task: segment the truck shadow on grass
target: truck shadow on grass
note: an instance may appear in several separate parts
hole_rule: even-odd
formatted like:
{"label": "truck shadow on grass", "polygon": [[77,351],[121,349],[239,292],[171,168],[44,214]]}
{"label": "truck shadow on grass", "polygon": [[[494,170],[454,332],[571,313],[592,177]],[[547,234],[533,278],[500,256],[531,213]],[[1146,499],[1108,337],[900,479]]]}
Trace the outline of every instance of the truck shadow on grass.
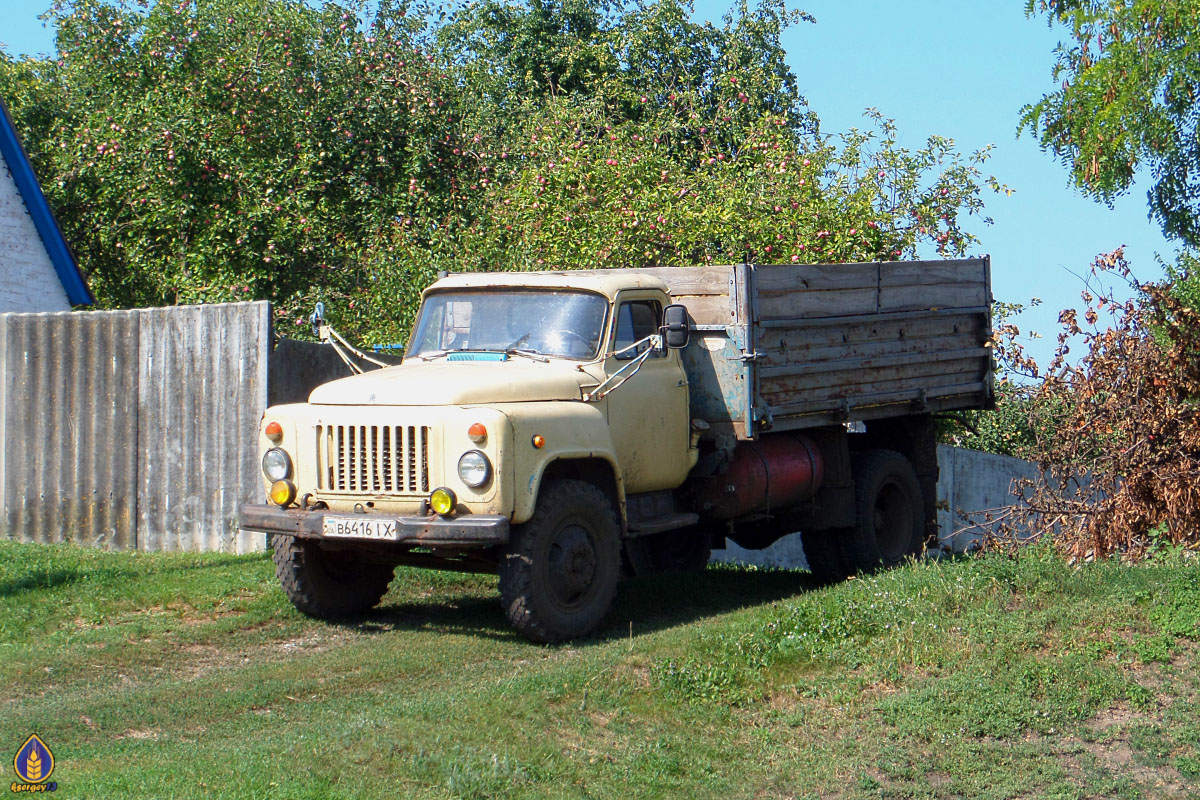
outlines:
{"label": "truck shadow on grass", "polygon": [[668,573],[651,577],[626,580],[621,584],[616,601],[598,635],[600,639],[628,636],[631,622],[634,634],[651,632],[750,607],[770,604],[810,591],[820,589],[823,585],[808,573],[794,570],[758,570],[722,565],[711,565],[701,573]]}
{"label": "truck shadow on grass", "polygon": [[[628,637],[630,633],[642,635],[749,607],[770,604],[823,586],[807,572],[784,570],[758,570],[711,564],[705,571],[694,573],[670,573],[644,578],[627,579],[620,584],[614,604],[601,628],[591,636],[572,642],[572,646],[585,646]],[[462,634],[508,641],[520,641],[521,637],[508,626],[494,588],[486,597],[477,592],[440,594],[426,602],[385,603],[364,616],[341,623],[359,633],[383,633],[401,631],[433,631]]]}

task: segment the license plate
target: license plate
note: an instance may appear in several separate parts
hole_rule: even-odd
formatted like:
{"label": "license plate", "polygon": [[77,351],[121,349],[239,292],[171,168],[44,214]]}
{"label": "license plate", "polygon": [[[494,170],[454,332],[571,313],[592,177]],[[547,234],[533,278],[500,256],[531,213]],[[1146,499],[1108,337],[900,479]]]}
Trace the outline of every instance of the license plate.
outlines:
{"label": "license plate", "polygon": [[327,516],[323,517],[323,532],[325,536],[334,537],[398,541],[399,537],[397,522],[393,520],[358,517],[348,517]]}

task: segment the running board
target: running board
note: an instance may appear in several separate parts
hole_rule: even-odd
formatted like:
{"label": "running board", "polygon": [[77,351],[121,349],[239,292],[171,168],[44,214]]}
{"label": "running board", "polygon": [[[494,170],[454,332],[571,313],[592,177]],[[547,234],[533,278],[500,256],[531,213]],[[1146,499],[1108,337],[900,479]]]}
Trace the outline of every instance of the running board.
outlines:
{"label": "running board", "polygon": [[630,520],[628,537],[632,538],[651,535],[694,525],[700,521],[699,513],[681,512],[648,519]]}

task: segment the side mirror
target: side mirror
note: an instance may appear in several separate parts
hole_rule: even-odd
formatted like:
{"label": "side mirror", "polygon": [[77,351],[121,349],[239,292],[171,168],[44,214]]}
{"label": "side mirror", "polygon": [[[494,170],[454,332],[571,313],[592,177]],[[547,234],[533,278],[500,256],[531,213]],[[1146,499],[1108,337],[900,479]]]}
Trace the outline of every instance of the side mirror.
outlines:
{"label": "side mirror", "polygon": [[325,317],[326,309],[323,302],[318,301],[312,314],[309,319],[314,337],[320,337],[320,327],[325,324]]}
{"label": "side mirror", "polygon": [[666,346],[671,349],[683,348],[688,344],[690,335],[690,326],[688,314],[686,307],[680,304],[672,304],[665,308],[663,314],[663,330]]}

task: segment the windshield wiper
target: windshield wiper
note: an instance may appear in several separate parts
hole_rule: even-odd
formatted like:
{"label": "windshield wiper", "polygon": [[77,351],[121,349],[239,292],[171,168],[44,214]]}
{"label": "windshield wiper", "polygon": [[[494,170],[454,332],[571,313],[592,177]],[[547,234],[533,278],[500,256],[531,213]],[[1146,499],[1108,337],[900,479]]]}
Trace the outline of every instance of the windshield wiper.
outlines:
{"label": "windshield wiper", "polygon": [[421,358],[424,361],[428,361],[448,355],[451,352],[457,352],[452,350],[442,349],[434,351],[415,353],[411,354],[411,357]]}
{"label": "windshield wiper", "polygon": [[510,355],[517,355],[541,362],[548,362],[549,358],[543,355],[539,352],[535,350],[526,348],[511,348],[505,348],[504,353]]}

